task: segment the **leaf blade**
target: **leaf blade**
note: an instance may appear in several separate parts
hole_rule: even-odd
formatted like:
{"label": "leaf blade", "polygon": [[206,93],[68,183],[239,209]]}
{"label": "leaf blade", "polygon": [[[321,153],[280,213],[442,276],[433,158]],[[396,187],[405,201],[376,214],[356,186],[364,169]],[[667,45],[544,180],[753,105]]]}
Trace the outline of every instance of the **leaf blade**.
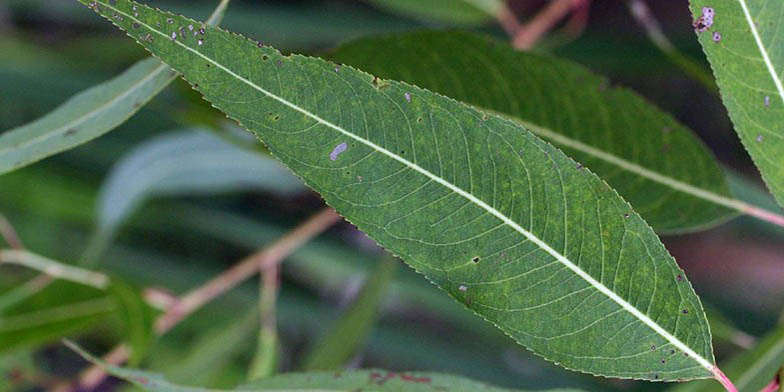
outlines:
{"label": "leaf blade", "polygon": [[[659,232],[679,232],[703,229],[727,220],[743,209],[742,203],[732,199],[722,172],[710,151],[690,130],[628,89],[608,86],[607,81],[575,64],[556,58],[516,51],[504,43],[485,36],[461,32],[415,32],[360,39],[347,43],[330,53],[330,58],[390,79],[403,80],[476,106],[509,116],[535,134],[556,145],[569,155],[590,168],[617,190]],[[449,67],[450,72],[435,73],[430,70]]]}
{"label": "leaf blade", "polygon": [[690,7],[695,19],[702,16],[703,9],[710,8],[716,16],[710,18],[716,21],[703,31],[695,30],[703,50],[710,64],[720,90],[723,102],[743,144],[761,173],[766,184],[780,206],[784,206],[784,165],[779,157],[784,156],[784,89],[782,79],[784,68],[784,52],[777,49],[776,42],[784,38],[784,32],[776,28],[784,11],[784,5],[780,2],[766,2],[743,0],[725,0],[715,1],[691,0]]}
{"label": "leaf blade", "polygon": [[[440,287],[535,352],[570,369],[610,376],[657,380],[711,377],[715,371],[709,329],[698,297],[648,225],[610,187],[589,171],[579,169],[573,160],[513,122],[404,83],[380,80],[357,70],[298,55],[283,56],[275,50],[219,29],[209,28],[195,37],[177,32],[198,22],[141,6],[126,0],[116,0],[114,6],[102,0],[93,8],[137,38],[153,32],[158,39],[139,42],[184,74],[213,104],[253,130],[280,159],[345,216]],[[426,117],[432,126],[415,133],[413,124]],[[528,297],[519,293],[542,284],[545,288]],[[511,270],[492,267],[508,256]],[[611,336],[603,335],[607,327],[626,325]],[[451,153],[451,174],[440,155]],[[591,259],[582,258],[582,244],[587,242]],[[605,243],[613,258],[606,260],[601,248]],[[141,16],[132,17],[129,10],[137,5]],[[501,177],[502,192],[496,192],[496,177]],[[384,116],[367,116],[370,109]],[[605,264],[615,272],[604,274]],[[631,305],[642,297],[645,304]]]}
{"label": "leaf blade", "polygon": [[[0,175],[24,167],[61,152],[68,150],[105,134],[122,124],[171,83],[178,75],[165,64],[153,57],[137,62],[121,74],[107,81],[92,87],[72,97],[53,111],[31,123],[0,133]],[[229,0],[222,0],[206,23],[217,24],[223,18]]]}

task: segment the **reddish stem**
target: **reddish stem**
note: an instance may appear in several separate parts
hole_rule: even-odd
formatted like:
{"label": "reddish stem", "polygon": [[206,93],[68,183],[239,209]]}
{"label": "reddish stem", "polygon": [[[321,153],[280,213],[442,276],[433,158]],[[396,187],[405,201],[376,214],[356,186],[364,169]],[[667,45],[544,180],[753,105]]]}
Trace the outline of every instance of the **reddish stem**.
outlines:
{"label": "reddish stem", "polygon": [[713,371],[714,376],[728,392],[739,392],[735,386],[727,376],[716,366],[714,366]]}

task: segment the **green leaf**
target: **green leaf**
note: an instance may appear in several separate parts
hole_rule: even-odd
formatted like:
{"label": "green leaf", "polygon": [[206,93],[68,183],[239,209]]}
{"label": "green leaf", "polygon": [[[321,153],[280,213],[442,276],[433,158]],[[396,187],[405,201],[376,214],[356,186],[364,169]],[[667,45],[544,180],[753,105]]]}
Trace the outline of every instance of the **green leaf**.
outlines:
{"label": "green leaf", "polygon": [[368,278],[362,289],[357,295],[356,300],[335,323],[323,337],[315,344],[313,349],[304,362],[303,369],[310,371],[339,369],[354,356],[364,343],[373,328],[381,302],[384,297],[388,283],[394,278],[394,273],[397,266],[397,260],[389,258],[379,263],[374,272]]}
{"label": "green leaf", "polygon": [[476,25],[488,22],[496,17],[499,13],[503,4],[502,0],[369,0],[369,2],[383,9],[425,21],[466,25]]}
{"label": "green leaf", "polygon": [[[542,55],[516,51],[506,44],[484,36],[459,32],[417,32],[362,39],[342,46],[329,56],[336,61],[352,65],[382,77],[406,81],[476,106],[509,115],[535,134],[553,143],[569,155],[594,171],[614,188],[659,232],[676,232],[700,229],[722,222],[737,213],[739,203],[731,199],[723,173],[711,153],[693,133],[670,116],[628,89],[609,87],[607,80],[572,62]],[[446,72],[432,72],[441,68]]]}
{"label": "green leaf", "polygon": [[[271,377],[240,386],[235,390],[248,391],[342,391],[349,392],[358,390],[408,392],[441,390],[474,392],[479,390],[491,392],[514,391],[506,388],[501,388],[455,376],[435,373],[415,372],[399,373],[372,369],[337,373],[333,372],[293,373]],[[130,382],[144,390],[156,392],[200,392],[205,390],[201,388],[193,388],[171,384],[158,374],[112,366],[91,355],[73,343],[65,341],[66,345],[89,361],[99,365],[112,375]]]}
{"label": "green leaf", "polygon": [[140,292],[133,287],[121,281],[117,278],[113,278],[109,288],[109,292],[113,297],[116,302],[121,324],[125,331],[125,335],[131,348],[131,355],[129,359],[131,366],[138,364],[154,340],[155,336],[153,326],[155,318],[157,312],[151,307],[144,300]]}
{"label": "green leaf", "polygon": [[98,221],[99,231],[113,231],[146,199],[157,196],[211,194],[249,190],[270,191],[286,195],[300,192],[305,189],[302,182],[272,158],[246,150],[224,141],[205,130],[195,129],[167,133],[153,138],[136,147],[118,161],[111,171],[101,188],[98,203]]}
{"label": "green leaf", "polygon": [[203,130],[190,130],[173,132],[158,136],[136,147],[126,155],[114,166],[101,188],[97,202],[98,218],[97,230],[81,260],[83,265],[93,265],[110,243],[118,229],[144,201],[155,196],[198,195],[225,193],[246,190],[271,191],[282,194],[292,194],[305,190],[302,182],[274,159],[236,146]]}
{"label": "green leaf", "polygon": [[697,35],[715,76],[725,106],[742,142],[760,171],[764,180],[780,206],[784,206],[784,129],[784,54],[780,43],[784,38],[784,30],[779,28],[784,10],[784,1],[742,0],[690,0],[690,7],[695,19],[702,17],[704,10],[713,14],[713,23],[706,29],[697,29]]}
{"label": "green leaf", "polygon": [[[28,165],[55,154],[75,147],[105,134],[123,123],[167,86],[178,74],[156,58],[148,58],[137,63],[117,77],[79,93],[45,116],[29,124],[0,133],[0,175]],[[217,24],[224,15],[228,0],[222,0],[207,23]]]}
{"label": "green leaf", "polygon": [[104,319],[117,308],[115,302],[102,291],[68,282],[58,281],[51,284],[45,289],[26,299],[0,314],[0,353],[25,347],[30,347],[54,341],[64,336],[84,331]]}
{"label": "green leaf", "polygon": [[653,232],[637,213],[602,180],[516,123],[408,84],[379,79],[355,69],[300,55],[282,56],[278,51],[229,32],[207,26],[200,34],[201,23],[124,0],[85,1],[178,71],[214,105],[255,132],[279,158],[349,220],[469,308],[482,315],[529,349],[568,368],[609,376],[659,380],[672,380],[710,377],[715,371],[709,328],[699,300],[680,269]]}
{"label": "green leaf", "polygon": [[[784,364],[784,327],[779,327],[767,335],[752,349],[745,352],[730,360],[724,367],[727,376],[731,378],[740,392],[758,392],[771,381]],[[681,386],[672,390],[676,392],[719,392],[724,390],[719,386],[711,382],[699,381]]]}

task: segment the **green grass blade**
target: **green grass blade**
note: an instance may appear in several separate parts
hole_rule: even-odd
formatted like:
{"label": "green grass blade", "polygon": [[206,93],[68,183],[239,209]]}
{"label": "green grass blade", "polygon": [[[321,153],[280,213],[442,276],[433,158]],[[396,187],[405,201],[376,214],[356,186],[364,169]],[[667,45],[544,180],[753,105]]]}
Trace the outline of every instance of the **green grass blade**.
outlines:
{"label": "green grass blade", "polygon": [[349,220],[452,296],[535,352],[567,368],[608,376],[657,380],[677,380],[709,377],[716,373],[708,324],[699,300],[685,276],[648,225],[612,188],[561,152],[516,123],[408,84],[380,79],[355,69],[300,55],[283,56],[278,51],[238,35],[173,14],[158,11],[127,0],[84,1],[178,71],[214,105],[255,132],[280,159]]}
{"label": "green grass blade", "polygon": [[[784,30],[779,28],[784,10],[784,2],[778,1],[743,0],[690,0],[690,6],[694,18],[709,18],[711,23],[702,23],[705,27],[696,29],[699,41],[711,66],[722,96],[722,100],[743,144],[760,171],[769,189],[780,205],[784,206],[784,129],[784,55],[781,44],[784,39]],[[713,17],[703,16],[704,11]]]}
{"label": "green grass blade", "polygon": [[376,320],[378,312],[386,292],[387,286],[394,277],[394,273],[397,266],[397,260],[389,258],[380,262],[373,273],[369,277],[353,303],[320,340],[316,342],[311,352],[304,361],[303,369],[309,371],[339,369],[353,357],[362,346],[370,333]]}
{"label": "green grass blade", "polygon": [[[31,164],[50,156],[88,142],[112,130],[126,121],[177,77],[177,73],[156,58],[148,58],[135,64],[117,77],[79,93],[48,114],[29,124],[0,133],[0,175]],[[207,23],[216,24],[223,18],[229,0],[222,0]]]}
{"label": "green grass blade", "polygon": [[[344,45],[329,55],[336,61],[352,65],[382,77],[406,81],[476,106],[512,116],[532,132],[554,144],[595,172],[612,186],[659,232],[680,232],[705,228],[719,223],[738,213],[742,203],[732,199],[722,172],[711,152],[692,132],[669,115],[628,89],[609,86],[606,80],[571,62],[547,56],[516,51],[505,43],[477,34],[457,32],[417,32],[361,39]],[[432,72],[433,69],[448,69],[448,72]]]}
{"label": "green grass blade", "polygon": [[369,0],[369,2],[383,9],[428,22],[435,22],[462,25],[479,25],[492,20],[500,13],[504,1],[498,0]]}

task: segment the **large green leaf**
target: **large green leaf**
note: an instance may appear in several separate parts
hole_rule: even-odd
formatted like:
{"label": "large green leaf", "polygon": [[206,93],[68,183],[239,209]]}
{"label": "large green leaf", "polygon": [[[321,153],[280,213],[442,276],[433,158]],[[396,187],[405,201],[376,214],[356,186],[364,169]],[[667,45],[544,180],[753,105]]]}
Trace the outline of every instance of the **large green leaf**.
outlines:
{"label": "large green leaf", "polygon": [[[291,373],[260,380],[237,387],[236,391],[321,391],[348,392],[361,390],[366,391],[393,391],[397,392],[436,391],[472,392],[480,390],[490,392],[514,391],[506,388],[501,388],[459,377],[437,373],[409,372],[400,373],[374,369],[342,372],[333,372]],[[144,390],[156,392],[201,392],[206,390],[202,388],[180,386],[172,384],[158,374],[108,365],[70,342],[64,343],[91,362],[99,364],[112,375],[130,382]]]}
{"label": "large green leaf", "polygon": [[493,19],[498,15],[503,5],[503,0],[368,0],[373,4],[384,9],[426,21],[467,25],[481,24]]}
{"label": "large green leaf", "polygon": [[161,12],[127,0],[82,1],[121,27],[188,80],[217,107],[255,132],[275,154],[348,219],[471,309],[485,317],[528,348],[568,368],[610,376],[660,380],[703,378],[716,374],[708,325],[699,300],[681,271],[650,228],[605,182],[518,124],[411,85],[379,79],[355,69],[300,55],[283,56],[276,50],[239,36],[177,15]]}
{"label": "large green leaf", "polygon": [[780,28],[784,11],[784,2],[759,0],[690,0],[690,6],[695,19],[708,17],[713,22],[704,24],[708,28],[696,28],[697,35],[714,73],[725,106],[743,144],[759,169],[763,178],[780,205],[784,206],[784,86],[784,29]]}
{"label": "large green leaf", "polygon": [[506,44],[481,35],[458,32],[418,32],[363,39],[344,45],[330,55],[334,60],[352,65],[382,77],[406,81],[480,107],[509,115],[537,135],[553,143],[595,172],[617,190],[658,232],[693,230],[721,222],[738,211],[738,203],[731,199],[723,174],[710,152],[691,131],[629,89],[608,87],[606,80],[571,62],[541,55],[516,51]]}
{"label": "large green leaf", "polygon": [[[154,58],[148,58],[137,63],[117,77],[79,93],[45,116],[29,124],[0,133],[0,174],[23,167],[55,154],[75,147],[98,137],[112,130],[127,120],[177,77],[177,73],[165,64]],[[228,0],[222,0],[207,23],[217,24],[224,15]]]}

